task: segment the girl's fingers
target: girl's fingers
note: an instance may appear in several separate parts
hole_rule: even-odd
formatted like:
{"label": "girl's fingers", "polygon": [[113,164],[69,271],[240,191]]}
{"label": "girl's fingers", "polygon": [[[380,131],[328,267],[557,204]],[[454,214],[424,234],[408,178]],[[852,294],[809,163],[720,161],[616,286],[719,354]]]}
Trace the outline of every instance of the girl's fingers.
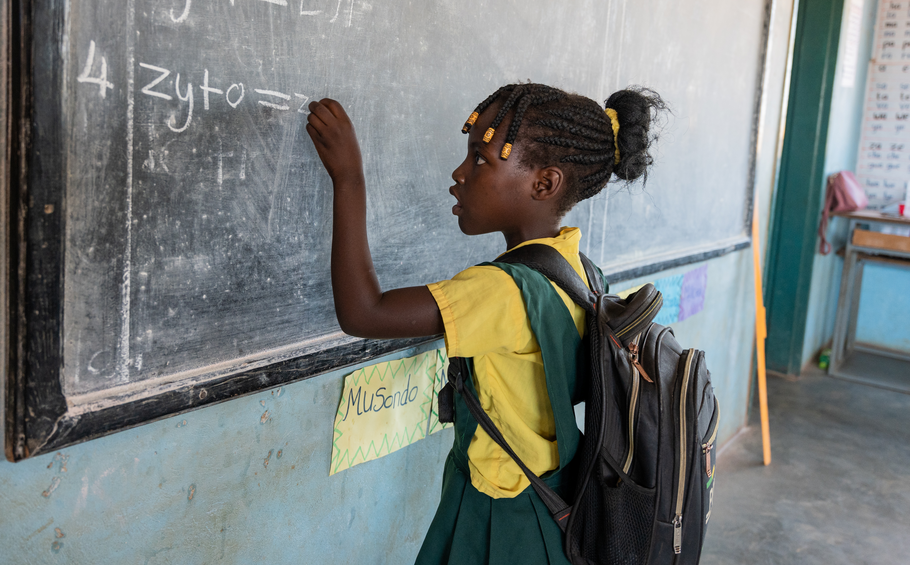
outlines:
{"label": "girl's fingers", "polygon": [[327,126],[332,126],[337,121],[334,114],[324,105],[320,102],[314,102],[310,104],[309,108],[311,112],[310,116],[316,116],[321,122]]}
{"label": "girl's fingers", "polygon": [[308,123],[306,126],[306,130],[321,159],[323,151],[327,150],[327,145],[325,140],[315,127],[311,124]]}
{"label": "girl's fingers", "polygon": [[308,122],[305,127],[306,130],[311,139],[315,143],[324,144],[321,135],[318,131],[313,125],[313,124]]}
{"label": "girl's fingers", "polygon": [[325,99],[320,100],[320,105],[321,104],[325,107],[332,113],[334,117],[340,121],[347,121],[348,118],[344,109],[340,103],[332,99],[328,98],[323,98]]}
{"label": "girl's fingers", "polygon": [[308,124],[313,126],[318,131],[326,127],[327,124],[324,121],[316,112],[317,106],[313,106],[319,102],[314,102],[309,106],[310,112],[307,116],[307,120]]}

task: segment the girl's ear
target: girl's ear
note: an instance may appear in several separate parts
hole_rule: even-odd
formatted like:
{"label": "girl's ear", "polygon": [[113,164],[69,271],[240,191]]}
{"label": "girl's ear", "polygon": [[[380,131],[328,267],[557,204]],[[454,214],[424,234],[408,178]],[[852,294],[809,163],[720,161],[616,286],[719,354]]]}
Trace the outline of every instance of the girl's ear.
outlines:
{"label": "girl's ear", "polygon": [[540,169],[537,173],[532,197],[536,200],[549,200],[561,195],[565,187],[565,175],[558,166],[551,166]]}

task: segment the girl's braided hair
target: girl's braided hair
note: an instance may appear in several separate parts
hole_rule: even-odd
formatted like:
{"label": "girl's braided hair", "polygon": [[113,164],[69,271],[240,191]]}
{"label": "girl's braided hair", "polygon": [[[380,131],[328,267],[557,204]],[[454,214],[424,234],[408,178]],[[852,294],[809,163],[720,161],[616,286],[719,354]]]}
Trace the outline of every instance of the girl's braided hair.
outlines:
{"label": "girl's braided hair", "polygon": [[[526,166],[544,167],[558,165],[565,174],[568,188],[559,206],[560,213],[565,213],[577,203],[598,194],[614,174],[620,179],[628,182],[647,177],[647,169],[654,161],[648,150],[656,137],[648,131],[658,112],[668,108],[657,92],[646,88],[633,86],[614,93],[606,100],[605,107],[615,110],[619,124],[618,135],[614,136],[611,119],[595,100],[542,84],[522,83],[503,86],[478,105],[462,131],[467,134],[479,114],[498,101],[502,103],[484,138],[487,142],[505,118],[514,110],[501,158],[506,159],[516,141],[521,148],[519,162]],[[621,157],[616,161],[616,149]]]}

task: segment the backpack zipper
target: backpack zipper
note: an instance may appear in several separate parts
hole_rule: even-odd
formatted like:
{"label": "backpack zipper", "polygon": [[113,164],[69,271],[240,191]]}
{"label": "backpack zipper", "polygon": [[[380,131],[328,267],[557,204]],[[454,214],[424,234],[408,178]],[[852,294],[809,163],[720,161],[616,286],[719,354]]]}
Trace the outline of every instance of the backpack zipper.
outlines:
{"label": "backpack zipper", "polygon": [[675,516],[673,521],[674,531],[674,554],[681,554],[682,528],[682,509],[684,498],[685,478],[687,462],[686,413],[685,407],[692,362],[695,350],[690,348],[687,358],[680,393],[680,439],[678,487]]}
{"label": "backpack zipper", "polygon": [[644,370],[639,358],[638,338],[641,334],[629,344],[628,348],[630,352],[631,362],[637,372],[648,382],[653,383],[653,381]]}
{"label": "backpack zipper", "polygon": [[638,342],[641,338],[641,334],[637,334],[629,346],[632,357],[633,372],[632,375],[632,389],[630,403],[628,424],[629,434],[629,448],[626,460],[623,466],[623,473],[628,474],[632,462],[634,451],[634,433],[635,413],[639,396],[640,383],[638,377],[640,372],[644,376],[644,372],[639,369],[640,365],[637,360],[637,348]]}
{"label": "backpack zipper", "polygon": [[658,293],[657,299],[642,313],[630,324],[620,331],[616,332],[616,336],[620,337],[635,327],[640,321],[648,316],[652,311],[661,307],[662,303],[662,295]]}
{"label": "backpack zipper", "polygon": [[[710,437],[702,445],[702,451],[705,456],[706,473],[708,474],[709,479],[714,477],[711,470],[711,455],[718,431],[719,425],[719,417],[715,421],[714,429]],[[715,410],[717,410],[716,403],[715,405]]]}

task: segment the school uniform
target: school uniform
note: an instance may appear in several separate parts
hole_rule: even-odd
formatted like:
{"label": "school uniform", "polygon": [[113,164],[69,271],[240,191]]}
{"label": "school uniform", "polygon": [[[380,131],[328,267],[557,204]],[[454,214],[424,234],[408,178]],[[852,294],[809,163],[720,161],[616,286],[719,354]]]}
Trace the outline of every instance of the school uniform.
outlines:
{"label": "school uniform", "polygon": [[[469,358],[471,376],[466,385],[474,388],[481,405],[525,464],[563,496],[570,496],[572,464],[581,437],[575,422],[573,404],[581,399],[576,380],[578,354],[585,328],[585,311],[542,275],[523,265],[486,264],[466,269],[451,279],[428,285],[440,309],[445,327],[445,340],[448,356]],[[440,503],[417,559],[417,565],[479,565],[483,564],[566,565],[561,532],[520,467],[477,424],[459,395],[455,395],[455,442],[445,464]],[[563,228],[557,237],[532,240],[522,244],[540,243],[552,246],[563,255],[582,278],[587,280],[577,251],[582,233],[576,228]]]}

